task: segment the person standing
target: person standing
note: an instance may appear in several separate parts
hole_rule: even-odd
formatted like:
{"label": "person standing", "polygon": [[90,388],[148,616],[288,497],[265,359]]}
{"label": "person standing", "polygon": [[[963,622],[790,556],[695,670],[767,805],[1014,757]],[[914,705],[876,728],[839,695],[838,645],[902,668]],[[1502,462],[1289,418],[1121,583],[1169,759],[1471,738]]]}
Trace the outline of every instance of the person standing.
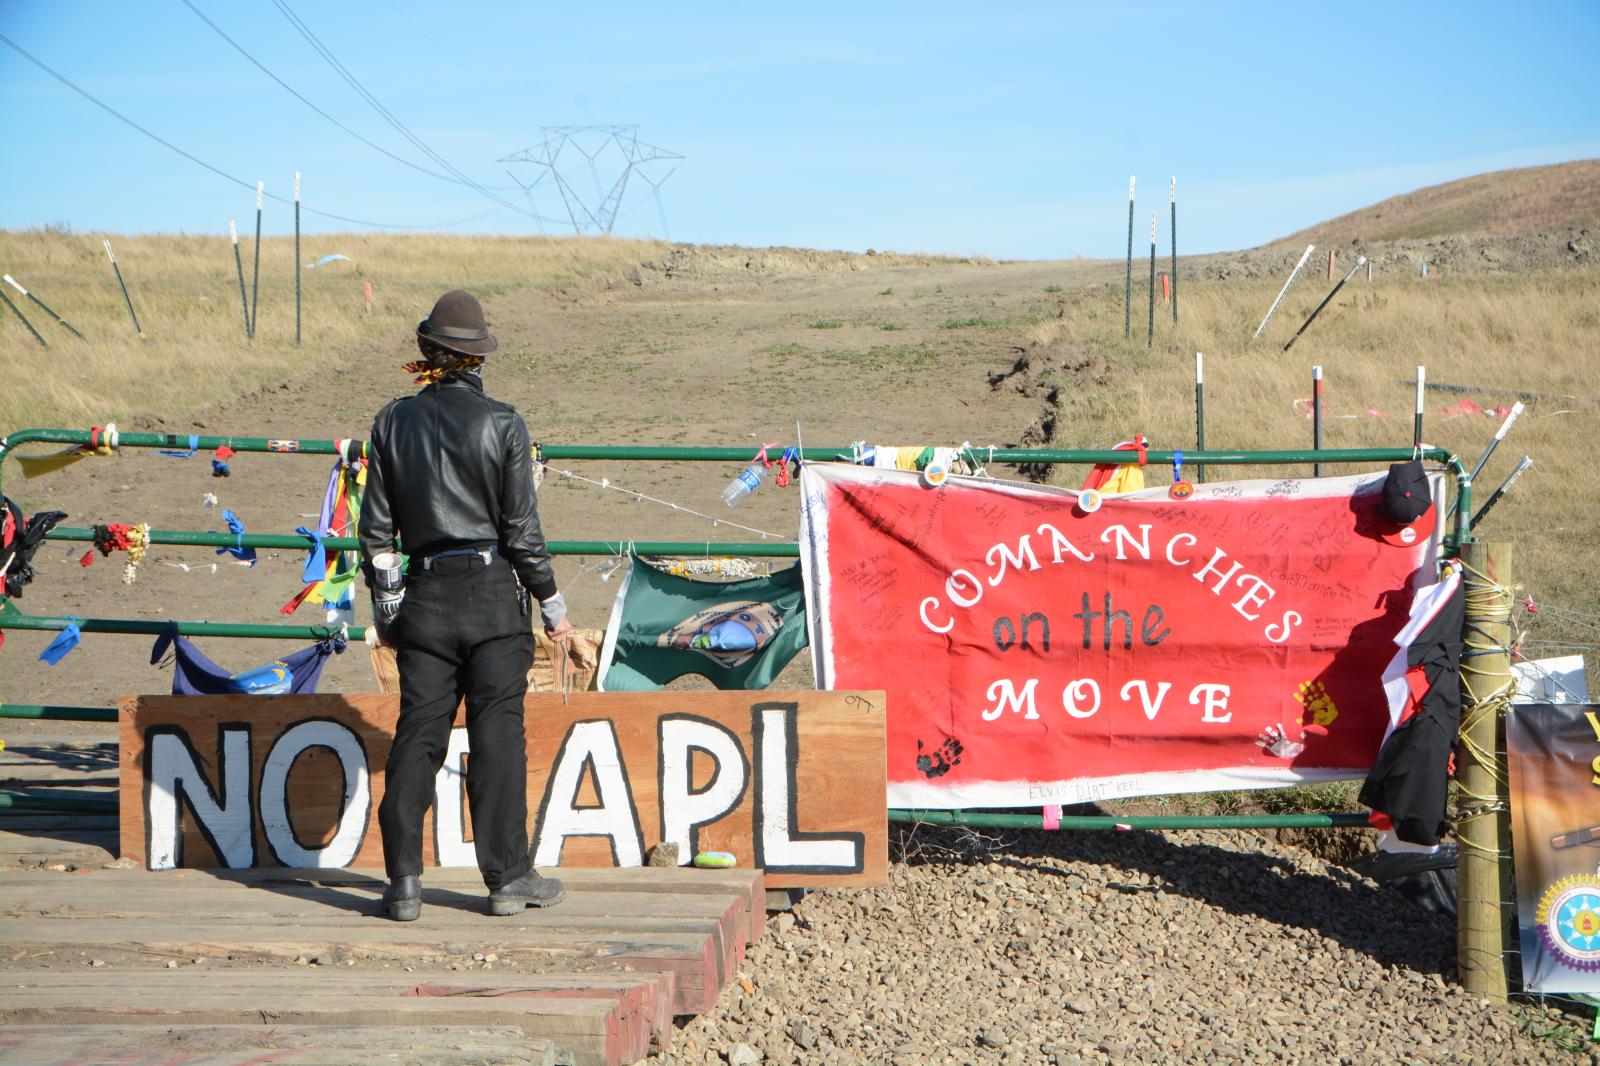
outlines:
{"label": "person standing", "polygon": [[483,359],[498,348],[478,300],[462,290],[443,294],[416,330],[422,358],[405,366],[425,388],[385,405],[373,421],[359,534],[367,583],[374,588],[373,557],[402,548],[410,555],[400,607],[388,625],[378,621],[380,639],[395,647],[401,688],[400,709],[379,816],[389,886],[382,899],[389,917],[405,922],[421,916],[422,818],[435,799],[435,779],[443,763],[458,704],[464,699],[470,751],[467,784],[477,862],[487,888],[489,914],[508,915],[561,902],[562,884],[533,870],[529,854],[523,703],[534,650],[530,601],[537,601],[546,633],[560,645],[571,628],[538,520],[527,425],[513,407],[486,396],[481,377]]}

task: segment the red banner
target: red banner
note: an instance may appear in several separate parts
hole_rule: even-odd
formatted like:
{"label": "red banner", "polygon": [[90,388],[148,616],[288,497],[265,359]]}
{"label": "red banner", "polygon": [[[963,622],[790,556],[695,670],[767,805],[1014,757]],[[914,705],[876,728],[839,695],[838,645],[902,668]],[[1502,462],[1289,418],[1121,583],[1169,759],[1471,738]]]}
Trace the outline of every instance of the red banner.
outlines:
{"label": "red banner", "polygon": [[1204,484],[1183,500],[1160,488],[1113,497],[1086,514],[1075,491],[978,478],[950,478],[941,488],[926,487],[916,473],[809,463],[803,476],[802,551],[819,688],[887,690],[889,801],[895,807],[1043,806],[1138,795],[1259,787],[1364,776],[1406,689],[1383,682],[1404,660],[1396,639],[1407,623],[1416,586],[1436,581],[1440,532],[1426,515],[1422,535],[1393,526],[1378,512],[1383,475]]}

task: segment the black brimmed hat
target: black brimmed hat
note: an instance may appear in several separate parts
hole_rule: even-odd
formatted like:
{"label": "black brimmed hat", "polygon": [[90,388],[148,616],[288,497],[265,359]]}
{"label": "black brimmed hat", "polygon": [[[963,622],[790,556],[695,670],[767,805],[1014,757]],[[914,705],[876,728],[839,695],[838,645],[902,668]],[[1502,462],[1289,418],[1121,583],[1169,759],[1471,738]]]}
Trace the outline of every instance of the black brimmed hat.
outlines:
{"label": "black brimmed hat", "polygon": [[494,352],[498,346],[497,340],[489,331],[483,310],[478,300],[466,291],[453,290],[440,297],[427,318],[417,325],[418,340],[461,355],[484,356]]}
{"label": "black brimmed hat", "polygon": [[1434,525],[1432,486],[1420,460],[1391,464],[1383,486],[1379,508],[1380,523],[1384,527],[1379,535],[1389,543],[1404,546],[1412,545],[1432,534]]}

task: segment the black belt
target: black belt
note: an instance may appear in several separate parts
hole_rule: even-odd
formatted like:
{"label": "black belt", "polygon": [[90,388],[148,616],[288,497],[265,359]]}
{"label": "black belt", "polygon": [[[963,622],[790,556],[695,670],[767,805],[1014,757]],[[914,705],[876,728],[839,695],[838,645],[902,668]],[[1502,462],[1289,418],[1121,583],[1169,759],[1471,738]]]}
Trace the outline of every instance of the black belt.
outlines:
{"label": "black belt", "polygon": [[483,548],[463,548],[450,550],[423,557],[418,561],[422,571],[431,571],[435,563],[441,560],[455,558],[466,558],[474,556],[480,557],[486,566],[490,564],[497,551],[497,545]]}

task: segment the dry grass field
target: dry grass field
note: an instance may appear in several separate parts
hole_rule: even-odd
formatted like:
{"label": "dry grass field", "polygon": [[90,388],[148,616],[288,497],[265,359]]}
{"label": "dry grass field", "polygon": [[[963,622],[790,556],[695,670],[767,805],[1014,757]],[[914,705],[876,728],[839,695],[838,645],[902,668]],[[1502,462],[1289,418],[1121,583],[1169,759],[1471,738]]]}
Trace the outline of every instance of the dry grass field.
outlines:
{"label": "dry grass field", "polygon": [[[303,264],[333,253],[351,257],[302,273],[302,347],[295,348],[293,238],[263,239],[256,337],[247,344],[233,253],[227,236],[110,236],[147,340],[138,341],[101,243],[107,235],[35,231],[0,231],[0,270],[13,276],[87,336],[80,342],[10,287],[5,289],[51,346],[42,350],[7,308],[0,308],[0,427],[86,424],[152,413],[179,414],[300,374],[329,354],[409,326],[446,287],[466,287],[486,298],[512,289],[561,287],[597,273],[621,269],[665,250],[663,244],[598,238],[482,238],[335,234],[303,239]],[[254,271],[252,240],[240,235],[247,291]],[[370,314],[365,309],[363,282],[372,282],[375,296]]]}
{"label": "dry grass field", "polygon": [[[1500,424],[1492,409],[1514,403],[1521,393],[1536,394],[1474,487],[1478,507],[1526,453],[1535,464],[1477,530],[1480,535],[1517,543],[1517,572],[1532,597],[1592,614],[1590,623],[1518,611],[1530,656],[1562,652],[1540,640],[1595,645],[1600,614],[1588,606],[1600,578],[1600,525],[1593,518],[1600,416],[1600,272],[1567,270],[1527,274],[1485,274],[1429,279],[1377,275],[1370,285],[1358,275],[1287,354],[1282,345],[1327,292],[1322,277],[1298,281],[1259,341],[1251,336],[1278,289],[1276,282],[1198,281],[1180,288],[1180,326],[1173,328],[1166,305],[1158,305],[1155,346],[1145,346],[1142,294],[1135,295],[1136,336],[1124,342],[1121,286],[1092,291],[1063,319],[1035,327],[1034,337],[1062,355],[1049,363],[1089,363],[1083,372],[1054,371],[1061,387],[1055,445],[1088,446],[1143,430],[1158,447],[1194,443],[1194,352],[1205,353],[1206,440],[1213,449],[1311,447],[1312,427],[1306,413],[1314,364],[1324,367],[1324,447],[1402,446],[1411,440],[1415,367],[1423,364],[1427,381],[1471,387],[1472,392],[1427,391],[1424,441],[1454,450],[1471,469]],[[1466,399],[1486,413],[1457,413]],[[1104,381],[1085,388],[1083,373]],[[1213,469],[1212,478],[1244,475]]]}

